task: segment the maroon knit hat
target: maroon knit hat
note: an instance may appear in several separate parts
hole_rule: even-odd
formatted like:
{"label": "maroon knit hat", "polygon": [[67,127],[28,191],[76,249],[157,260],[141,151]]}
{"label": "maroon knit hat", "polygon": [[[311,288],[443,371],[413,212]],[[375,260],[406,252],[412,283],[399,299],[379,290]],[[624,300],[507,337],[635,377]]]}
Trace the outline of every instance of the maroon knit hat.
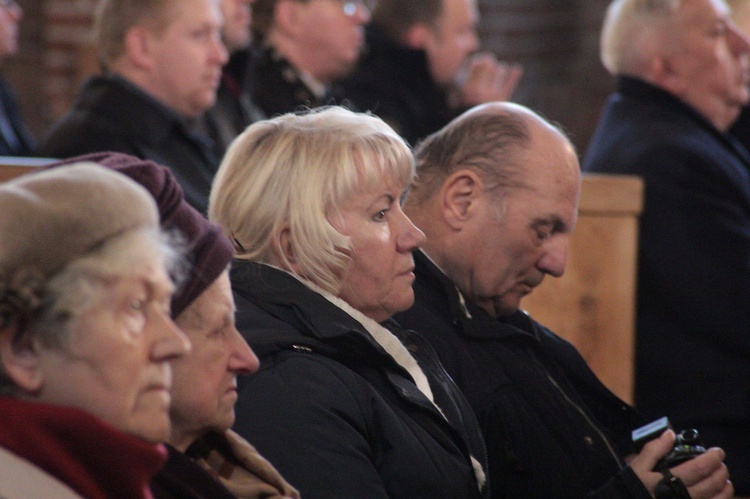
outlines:
{"label": "maroon knit hat", "polygon": [[210,222],[194,208],[185,201],[182,189],[169,169],[154,162],[119,153],[104,152],[89,154],[65,160],[50,166],[55,166],[83,161],[93,162],[123,173],[145,187],[153,196],[158,206],[162,228],[168,230],[178,230],[185,238],[190,266],[185,280],[180,285],[172,298],[171,314],[174,319],[212,284],[228,266],[233,256],[233,245],[223,234],[219,226]]}

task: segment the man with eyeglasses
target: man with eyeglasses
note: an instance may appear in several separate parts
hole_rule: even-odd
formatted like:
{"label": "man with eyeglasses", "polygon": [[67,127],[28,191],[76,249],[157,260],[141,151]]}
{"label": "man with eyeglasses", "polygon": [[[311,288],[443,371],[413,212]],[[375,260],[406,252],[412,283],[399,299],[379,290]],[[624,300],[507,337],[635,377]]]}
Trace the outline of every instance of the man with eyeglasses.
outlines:
{"label": "man with eyeglasses", "polygon": [[372,21],[367,32],[367,51],[351,76],[343,82],[346,97],[361,110],[370,110],[383,119],[413,145],[420,139],[438,130],[463,110],[478,104],[510,98],[521,76],[521,66],[501,63],[490,52],[477,53],[479,42],[476,31],[479,16],[476,0],[379,0],[372,12]]}
{"label": "man with eyeglasses", "polygon": [[[10,86],[4,79],[0,78],[0,155],[9,156],[27,156],[32,154],[35,146],[32,136],[27,131],[22,119],[16,98]],[[18,3],[13,0],[0,0],[0,62],[18,52],[18,32],[19,24],[23,16],[23,10]]]}
{"label": "man with eyeglasses", "polygon": [[257,0],[253,7],[252,29],[254,42],[258,48],[254,56],[251,72],[251,98],[268,116],[331,104],[351,104],[344,100],[344,94],[334,82],[348,74],[356,64],[363,46],[364,38],[364,26],[370,20],[370,9],[366,0],[345,1],[339,0]]}

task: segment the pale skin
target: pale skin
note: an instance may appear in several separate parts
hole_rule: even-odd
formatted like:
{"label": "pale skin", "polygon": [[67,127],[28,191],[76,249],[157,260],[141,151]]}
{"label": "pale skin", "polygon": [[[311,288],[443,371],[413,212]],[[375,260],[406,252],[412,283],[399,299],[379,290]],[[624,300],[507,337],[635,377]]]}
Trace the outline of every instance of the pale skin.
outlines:
{"label": "pale skin", "polygon": [[476,29],[479,16],[475,0],[444,0],[442,14],[433,26],[418,23],[406,32],[406,44],[412,48],[421,49],[426,52],[431,76],[436,83],[448,90],[451,104],[459,109],[493,101],[504,101],[510,99],[523,73],[521,66],[500,61],[491,52],[476,52],[479,48],[479,41]]}
{"label": "pale skin", "polygon": [[237,374],[253,374],[259,367],[259,360],[234,325],[235,309],[228,272],[224,271],[207,289],[176,318],[176,323],[190,340],[193,348],[189,354],[173,363],[172,404],[170,410],[172,425],[169,441],[174,447],[183,452],[196,440],[210,431],[223,432],[229,429],[234,421],[234,405],[237,399]]}
{"label": "pale skin", "polygon": [[[351,239],[350,265],[342,279],[340,291],[337,296],[376,322],[382,322],[398,312],[408,309],[414,302],[413,283],[415,279],[413,253],[424,241],[424,235],[401,210],[400,198],[406,186],[390,175],[386,175],[377,185],[362,187],[343,201],[329,221],[341,233]],[[303,275],[303,270],[292,262],[296,260],[289,244],[289,228],[284,228],[279,236],[276,251],[285,253],[292,266],[290,270],[298,275]]]}
{"label": "pale skin", "polygon": [[132,276],[115,278],[102,286],[93,304],[75,322],[71,336],[62,348],[48,346],[37,340],[16,344],[12,342],[12,334],[0,333],[0,354],[4,368],[19,388],[20,397],[31,401],[83,409],[123,432],[156,444],[165,440],[169,432],[169,410],[172,373],[170,362],[187,354],[190,348],[189,340],[176,327],[169,314],[173,286],[160,260],[150,260],[147,254],[146,261]]}
{"label": "pale skin", "polygon": [[[578,162],[569,140],[529,111],[509,103],[495,103],[473,108],[457,120],[469,120],[481,113],[515,113],[526,121],[531,131],[531,143],[514,154],[515,161],[524,166],[519,186],[506,198],[505,213],[498,219],[497,210],[500,200],[489,192],[481,178],[472,169],[457,167],[434,193],[421,203],[412,203],[408,197],[404,210],[428,237],[422,248],[453,281],[467,298],[483,308],[493,317],[508,315],[516,311],[522,298],[541,282],[545,275],[562,277],[566,266],[568,239],[575,225],[579,188]],[[672,469],[672,473],[683,480],[693,498],[726,498],[732,496],[733,490],[727,468],[723,463],[724,451],[713,447],[708,452]],[[652,471],[657,461],[673,447],[674,434],[671,430],[646,445],[638,455],[628,457],[628,463],[651,494],[663,475]]]}
{"label": "pale skin", "polygon": [[727,131],[737,118],[750,98],[750,42],[729,17],[729,8],[723,0],[693,0],[684,3],[681,9],[664,23],[660,30],[659,48],[650,58],[639,76],[647,81],[668,91],[693,107],[720,131]]}
{"label": "pale skin", "polygon": [[190,118],[198,116],[215,104],[217,90],[219,86],[222,68],[228,62],[228,53],[221,40],[223,21],[218,0],[175,0],[165,8],[173,10],[164,14],[172,21],[162,30],[157,30],[152,23],[144,22],[129,29],[124,36],[125,53],[110,65],[112,71],[122,76],[183,117]]}
{"label": "pale skin", "polygon": [[351,16],[345,12],[341,2],[328,0],[311,0],[306,2],[292,1],[280,1],[275,3],[273,25],[267,36],[269,43],[297,69],[308,74],[325,85],[338,78],[342,78],[352,70],[358,60],[364,41],[364,26],[370,21],[370,12],[363,3],[359,3]]}

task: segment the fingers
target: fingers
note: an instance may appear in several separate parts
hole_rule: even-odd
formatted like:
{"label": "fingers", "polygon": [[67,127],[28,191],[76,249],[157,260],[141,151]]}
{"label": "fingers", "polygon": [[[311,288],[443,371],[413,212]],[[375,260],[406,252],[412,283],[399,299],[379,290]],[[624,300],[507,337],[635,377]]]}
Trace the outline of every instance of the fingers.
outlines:
{"label": "fingers", "polygon": [[667,430],[659,437],[645,444],[641,452],[634,457],[630,463],[631,468],[651,494],[653,495],[656,484],[664,477],[661,473],[653,471],[657,461],[671,450],[674,444],[675,438],[675,433],[671,430]]}
{"label": "fingers", "polygon": [[671,469],[672,473],[684,482],[693,498],[733,497],[733,487],[729,479],[729,472],[723,461],[725,457],[724,451],[719,448],[712,448],[705,453]]}
{"label": "fingers", "polygon": [[499,62],[492,53],[483,52],[474,55],[470,58],[465,78],[460,89],[461,104],[465,106],[471,106],[487,102],[508,100],[512,95],[522,76],[523,72],[521,65]]}

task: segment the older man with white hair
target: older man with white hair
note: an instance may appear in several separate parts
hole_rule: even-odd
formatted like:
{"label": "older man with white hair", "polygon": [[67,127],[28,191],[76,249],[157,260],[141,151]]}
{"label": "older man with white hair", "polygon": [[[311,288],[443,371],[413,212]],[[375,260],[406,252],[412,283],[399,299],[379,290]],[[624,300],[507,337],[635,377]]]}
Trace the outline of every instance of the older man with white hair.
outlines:
{"label": "older man with white hair", "polygon": [[750,376],[750,308],[746,305],[750,281],[750,153],[727,132],[750,99],[749,43],[730,18],[730,10],[724,0],[616,0],[609,7],[602,34],[602,59],[607,69],[617,78],[617,90],[606,105],[584,162],[585,171],[641,175],[646,182],[644,211],[641,219],[637,308],[636,407],[652,417],[668,414],[678,428],[697,427],[706,443],[724,448],[737,493],[750,496],[750,416],[747,380]]}

